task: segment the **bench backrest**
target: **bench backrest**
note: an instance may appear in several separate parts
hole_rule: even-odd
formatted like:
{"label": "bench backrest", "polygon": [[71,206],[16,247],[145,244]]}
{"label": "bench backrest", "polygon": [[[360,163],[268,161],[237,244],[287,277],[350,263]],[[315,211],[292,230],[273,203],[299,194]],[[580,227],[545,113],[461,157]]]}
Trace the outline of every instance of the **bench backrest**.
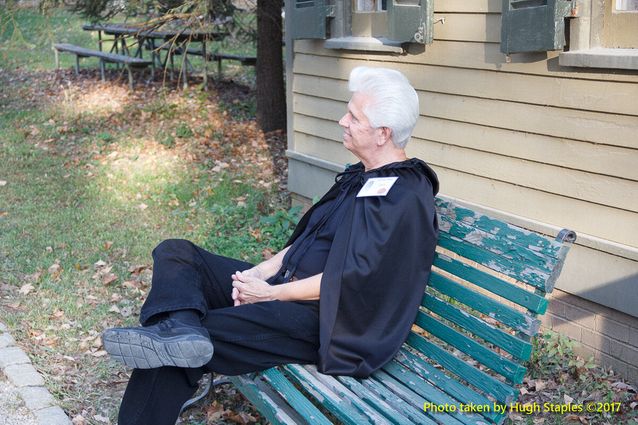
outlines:
{"label": "bench backrest", "polygon": [[[541,324],[537,316],[546,312],[548,302],[545,296],[551,291],[560,272],[567,252],[576,237],[574,232],[563,230],[555,240],[492,218],[442,198],[437,198],[436,204],[439,215],[439,243],[430,280],[414,328],[407,341],[409,349],[401,349],[398,360],[423,376],[430,376],[439,388],[456,399],[479,405],[507,404],[519,397],[515,385],[521,383],[526,373],[525,363],[532,354],[531,338],[538,333]],[[498,423],[504,416],[492,411],[484,416]],[[448,379],[445,374],[454,375],[456,379]]]}

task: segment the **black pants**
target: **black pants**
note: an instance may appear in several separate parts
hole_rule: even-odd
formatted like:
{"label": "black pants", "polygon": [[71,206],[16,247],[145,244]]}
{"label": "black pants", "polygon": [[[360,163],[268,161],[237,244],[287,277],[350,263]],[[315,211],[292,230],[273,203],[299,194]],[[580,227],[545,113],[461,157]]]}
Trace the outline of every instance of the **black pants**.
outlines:
{"label": "black pants", "polygon": [[214,354],[210,362],[202,368],[190,369],[167,367],[152,369],[134,369],[127,387],[119,413],[118,425],[153,425],[174,424],[182,404],[191,397],[197,388],[197,382],[205,372],[210,371],[226,375],[236,375],[263,370],[273,366],[290,363],[316,363],[319,337],[319,301],[297,302],[286,302],[276,301],[244,305],[233,307],[231,274],[252,267],[249,263],[212,254],[186,240],[165,240],[153,252],[154,266],[151,290],[141,310],[140,321],[142,325],[149,325],[166,317],[169,312],[182,309],[193,309],[200,312],[203,326],[207,328],[214,346]]}

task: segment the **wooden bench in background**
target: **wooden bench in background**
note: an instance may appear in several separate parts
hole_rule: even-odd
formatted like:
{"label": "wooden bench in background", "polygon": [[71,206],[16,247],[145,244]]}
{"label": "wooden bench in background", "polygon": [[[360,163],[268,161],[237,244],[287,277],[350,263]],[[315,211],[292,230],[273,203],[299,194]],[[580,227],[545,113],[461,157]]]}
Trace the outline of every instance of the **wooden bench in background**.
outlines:
{"label": "wooden bench in background", "polygon": [[[205,52],[205,61],[216,61],[217,63],[218,77],[221,78],[222,74],[222,60],[232,60],[240,62],[241,65],[246,66],[256,66],[257,57],[251,56],[229,54],[218,52],[215,53]],[[173,48],[169,45],[165,45],[160,48],[163,50],[172,50],[173,55],[180,55],[184,53],[184,49],[180,47]],[[204,56],[202,49],[195,47],[190,47],[185,50],[188,55]]]}
{"label": "wooden bench in background", "polygon": [[[76,64],[75,68],[76,74],[79,74],[79,66],[80,58],[89,57],[96,57],[100,59],[100,69],[102,80],[104,81],[105,62],[123,64],[128,71],[129,87],[133,89],[133,81],[132,68],[145,68],[153,65],[153,61],[140,58],[94,50],[66,43],[56,43],[54,47],[56,64],[56,68],[59,68],[59,61],[58,52],[68,52],[76,55]],[[151,71],[151,77],[152,79],[153,68]]]}
{"label": "wooden bench in background", "polygon": [[[532,339],[540,330],[538,315],[544,314],[548,305],[547,294],[551,292],[560,272],[567,253],[576,236],[572,231],[562,229],[554,241],[542,235],[490,217],[442,198],[437,198],[440,233],[433,271],[412,331],[404,345],[394,359],[366,380],[323,375],[313,366],[290,365],[273,368],[259,373],[229,378],[272,424],[328,424],[336,422],[355,425],[368,424],[469,424],[502,423],[508,414],[493,409],[494,403],[505,406],[519,398],[518,386],[526,374],[525,363],[532,355]],[[491,406],[489,410],[479,413],[446,412],[436,414],[424,411],[424,403],[459,407],[460,403]]]}

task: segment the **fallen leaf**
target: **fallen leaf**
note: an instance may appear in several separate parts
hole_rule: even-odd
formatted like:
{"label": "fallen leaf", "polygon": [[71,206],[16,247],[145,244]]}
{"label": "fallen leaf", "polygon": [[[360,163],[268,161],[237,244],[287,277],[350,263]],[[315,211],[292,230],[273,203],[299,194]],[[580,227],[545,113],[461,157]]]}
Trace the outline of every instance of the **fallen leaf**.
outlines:
{"label": "fallen leaf", "polygon": [[206,418],[208,422],[215,422],[221,419],[223,414],[223,405],[216,400],[205,409]]}
{"label": "fallen leaf", "polygon": [[29,284],[22,285],[19,291],[20,294],[27,295],[35,289],[33,285]]}
{"label": "fallen leaf", "polygon": [[73,425],[87,425],[87,420],[81,415],[77,415],[73,417],[71,422],[72,422]]}
{"label": "fallen leaf", "polygon": [[632,386],[625,383],[621,381],[618,381],[611,384],[612,387],[619,390],[632,392],[636,393],[636,389]]}
{"label": "fallen leaf", "polygon": [[64,316],[64,311],[58,309],[54,311],[54,312],[50,317],[51,319],[56,320],[62,319]]}
{"label": "fallen leaf", "polygon": [[147,206],[145,203],[141,203],[136,207],[143,211],[144,210],[148,208],[148,204]]}
{"label": "fallen leaf", "polygon": [[106,241],[104,244],[104,248],[105,250],[109,250],[112,247],[113,243],[112,241]]}
{"label": "fallen leaf", "polygon": [[520,390],[521,395],[525,395],[529,393],[529,391],[523,387],[521,387]]}
{"label": "fallen leaf", "polygon": [[103,285],[107,286],[114,282],[118,279],[117,275],[113,274],[114,273],[110,273],[103,276],[102,275],[101,281]]}
{"label": "fallen leaf", "polygon": [[59,277],[63,270],[59,263],[55,263],[49,267],[47,271],[51,276],[52,279],[56,279]]}
{"label": "fallen leaf", "polygon": [[7,181],[1,180],[0,181],[0,188],[1,186],[5,186],[7,185]]}
{"label": "fallen leaf", "polygon": [[94,265],[95,269],[98,269],[103,267],[106,266],[107,263],[102,260],[98,260]]}
{"label": "fallen leaf", "polygon": [[572,403],[574,399],[566,394],[565,394],[563,398],[565,404],[570,404]]}
{"label": "fallen leaf", "polygon": [[114,305],[107,311],[115,313],[120,314],[121,312],[118,306],[116,305]]}

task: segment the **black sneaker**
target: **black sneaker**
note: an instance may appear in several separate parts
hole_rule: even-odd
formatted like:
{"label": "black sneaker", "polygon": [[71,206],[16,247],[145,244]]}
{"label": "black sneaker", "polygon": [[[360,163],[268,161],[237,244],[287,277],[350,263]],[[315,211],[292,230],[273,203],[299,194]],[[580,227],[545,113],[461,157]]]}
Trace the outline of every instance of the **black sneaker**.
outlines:
{"label": "black sneaker", "polygon": [[189,326],[173,319],[166,319],[154,325],[146,327],[114,328],[105,330],[102,335],[102,340],[106,351],[116,360],[132,368],[144,369],[157,368],[163,366],[171,366],[187,368],[201,367],[209,362],[213,354],[213,345],[205,328]]}

